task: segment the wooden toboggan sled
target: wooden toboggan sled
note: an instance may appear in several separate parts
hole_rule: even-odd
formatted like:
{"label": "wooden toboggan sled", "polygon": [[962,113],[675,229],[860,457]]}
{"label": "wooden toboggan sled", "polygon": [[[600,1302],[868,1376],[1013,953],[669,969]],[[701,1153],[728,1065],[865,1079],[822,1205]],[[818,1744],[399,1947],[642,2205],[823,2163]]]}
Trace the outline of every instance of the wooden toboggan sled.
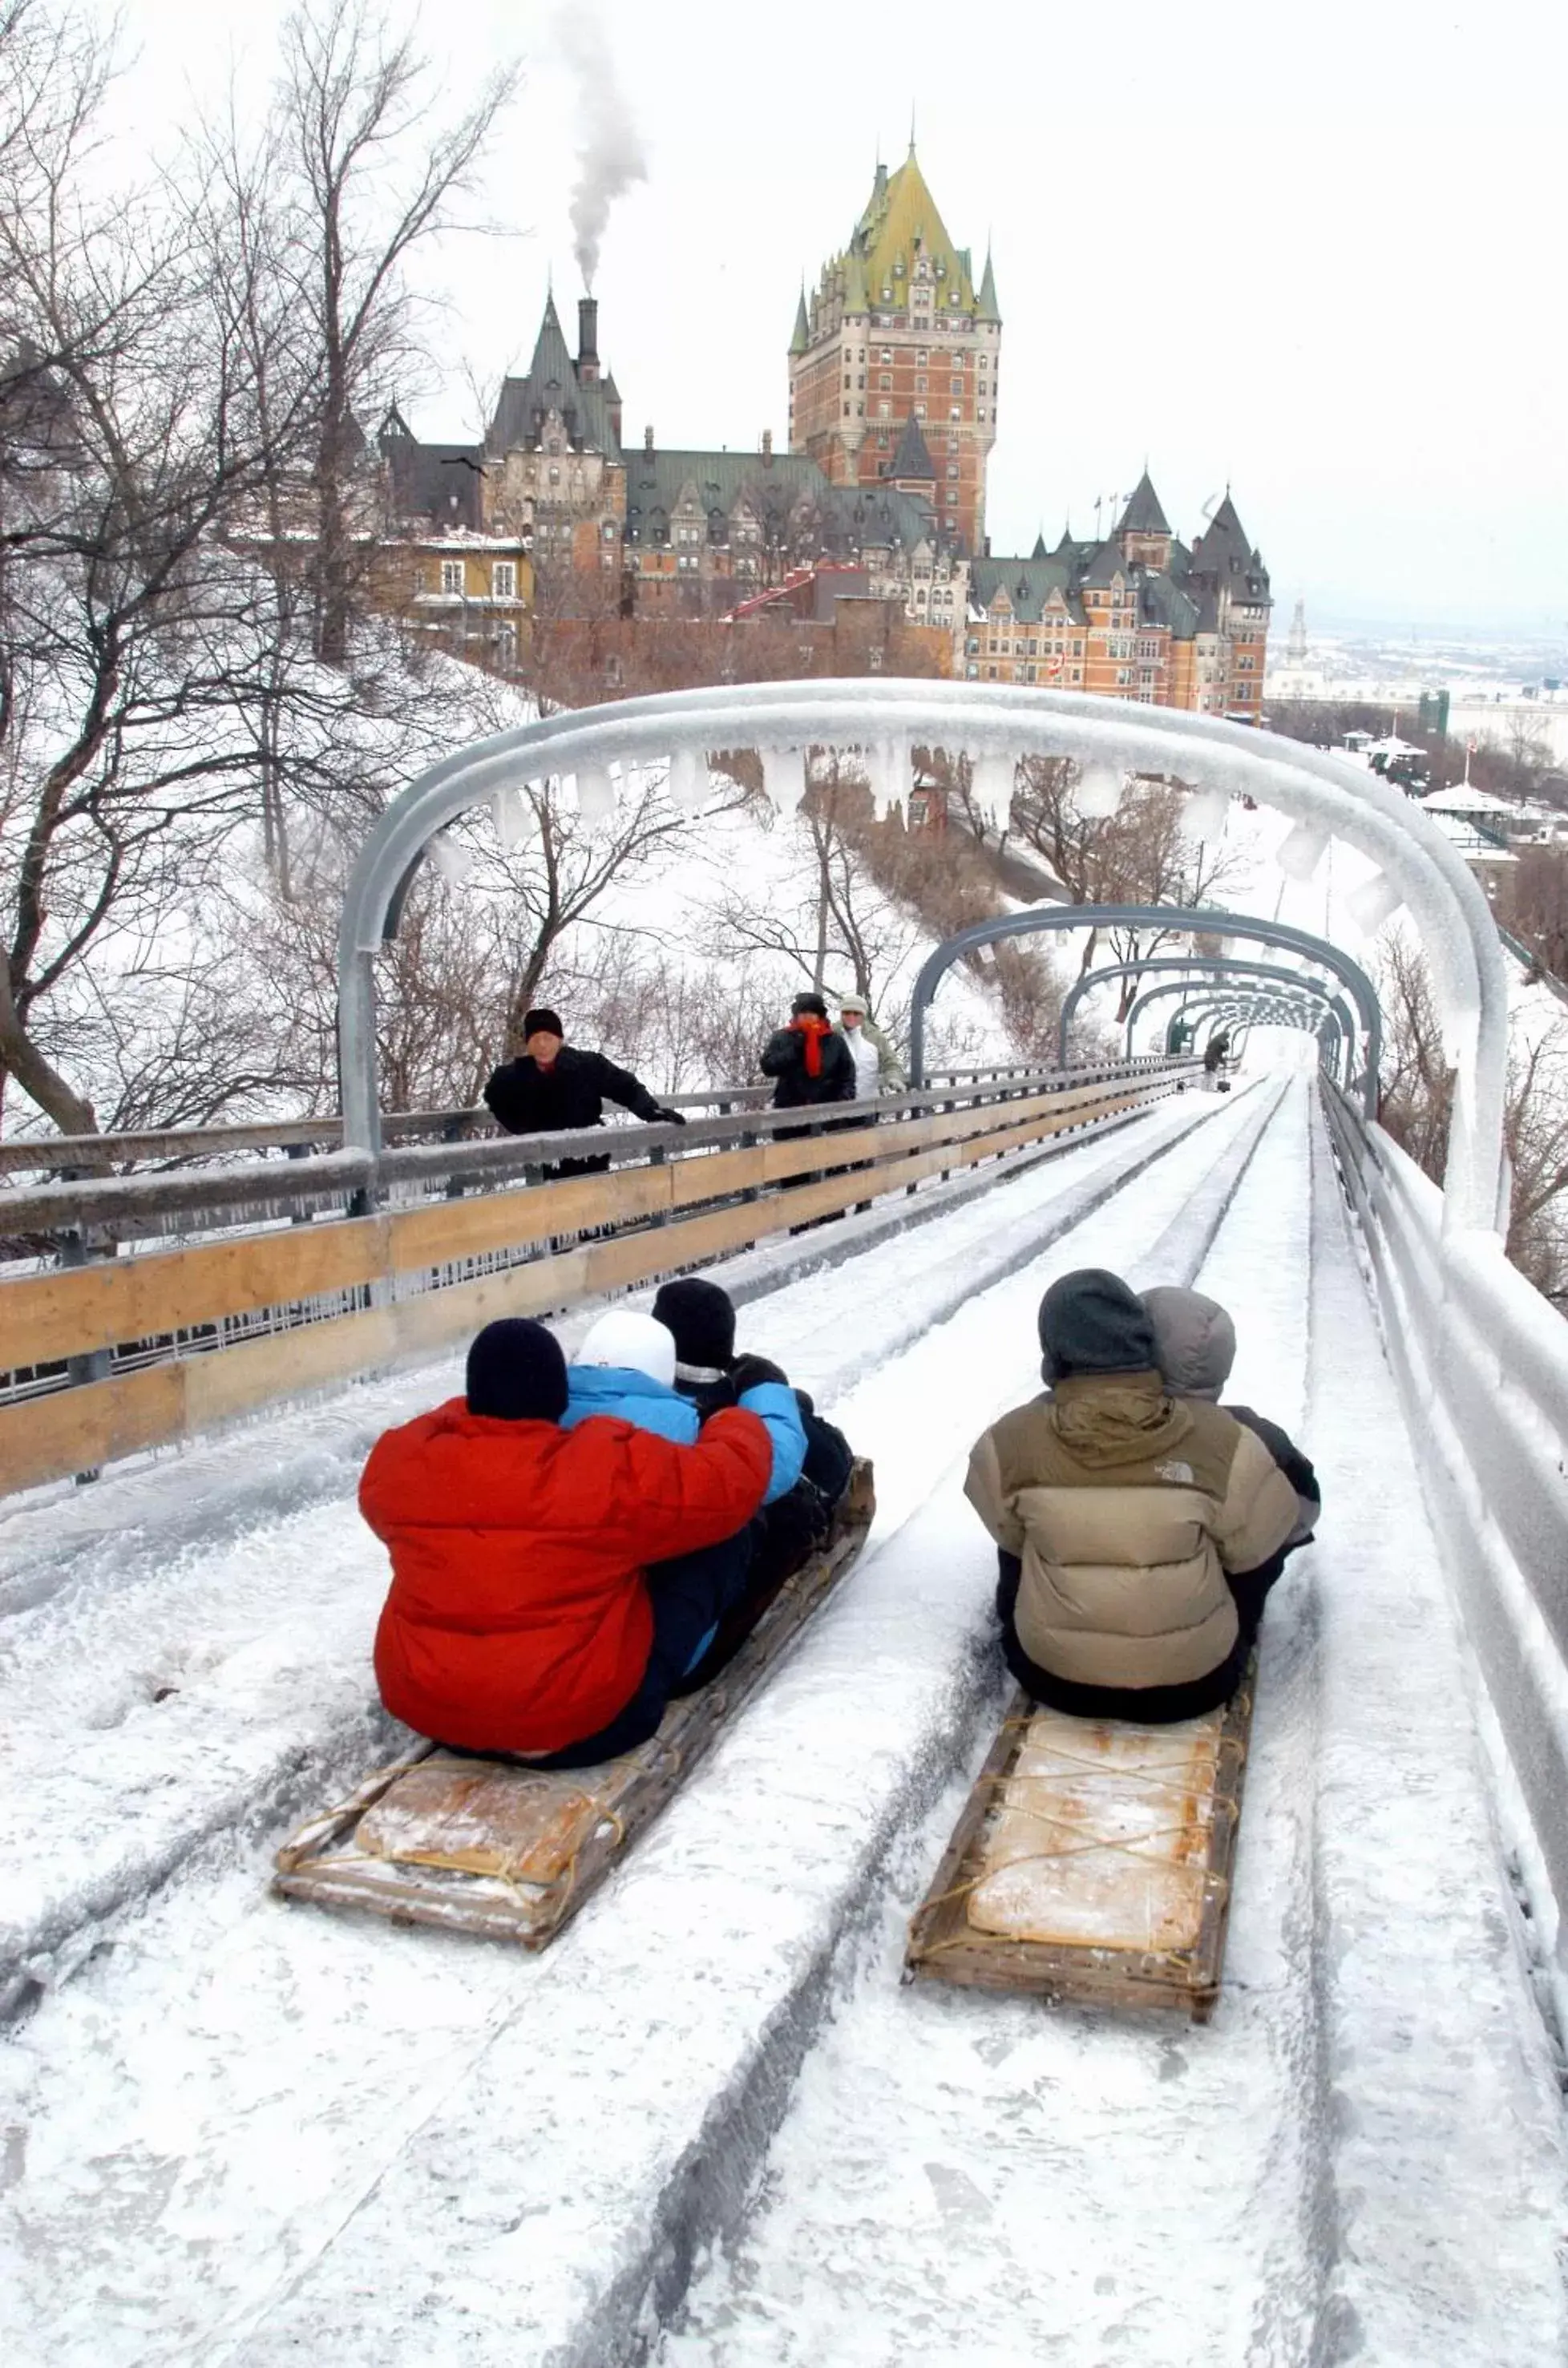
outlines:
{"label": "wooden toboggan sled", "polygon": [[1205,1717],[1167,1727],[1082,1719],[1035,1707],[1021,1691],[1016,1695],[925,1899],[912,1920],[905,1963],[911,1975],[1069,2002],[1184,2010],[1196,2021],[1208,2021],[1219,1994],[1252,1713],[1256,1657],[1231,1702]]}
{"label": "wooden toboggan sled", "polygon": [[639,1831],[660,1811],[854,1562],[869,1530],[875,1508],[872,1468],[858,1461],[825,1545],[789,1579],[731,1664],[703,1691],[672,1703],[656,1736],[636,1751],[597,1768],[571,1771],[534,1771],[522,1763],[460,1757],[431,1745],[369,1777],[348,1801],[301,1827],[277,1853],[273,1889],[292,1897],[517,1941],[532,1951],[545,1948],[593,1893]]}

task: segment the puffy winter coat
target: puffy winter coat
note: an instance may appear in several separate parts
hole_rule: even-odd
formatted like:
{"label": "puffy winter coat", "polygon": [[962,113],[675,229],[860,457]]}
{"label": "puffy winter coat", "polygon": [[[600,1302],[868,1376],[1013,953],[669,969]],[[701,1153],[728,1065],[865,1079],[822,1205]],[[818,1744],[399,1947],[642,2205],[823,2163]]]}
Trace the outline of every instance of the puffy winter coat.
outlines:
{"label": "puffy winter coat", "polygon": [[549,1069],[543,1069],[528,1054],[497,1067],[484,1086],[483,1098],[502,1129],[517,1134],[565,1131],[599,1125],[606,1099],[650,1122],[659,1120],[665,1112],[639,1080],[598,1052],[564,1045]]}
{"label": "puffy winter coat", "polygon": [[653,1626],[643,1565],[730,1538],[758,1510],[773,1456],[766,1426],[744,1408],[717,1415],[693,1447],[679,1446],[620,1421],[602,1417],[568,1432],[552,1423],[474,1417],[460,1397],[382,1436],[372,1451],[358,1488],[361,1513],[392,1553],[392,1582],[377,1631],[374,1668],[385,1707],[420,1733],[473,1750],[543,1754],[596,1734],[631,1699],[646,1669]]}
{"label": "puffy winter coat", "polygon": [[[844,1433],[816,1412],[811,1394],[789,1387],[803,1433],[804,1453],[798,1478],[823,1496],[829,1505],[836,1504],[848,1484],[854,1462],[853,1452]],[[738,1403],[752,1406],[756,1393],[750,1392],[738,1400],[731,1374],[722,1368],[676,1364],[676,1388],[701,1421],[714,1412]]]}
{"label": "puffy winter coat", "polygon": [[[568,1406],[561,1426],[569,1431],[596,1415],[608,1415],[680,1444],[692,1445],[699,1436],[703,1416],[689,1397],[635,1369],[573,1365],[568,1368]],[[728,1402],[758,1416],[767,1429],[772,1459],[770,1476],[762,1502],[769,1506],[796,1485],[807,1452],[807,1440],[794,1391],[776,1383],[761,1383],[737,1398],[732,1391]]]}
{"label": "puffy winter coat", "polygon": [[856,1099],[855,1064],[843,1037],[825,1028],[816,1038],[819,1048],[819,1074],[812,1076],[808,1065],[808,1033],[793,1023],[775,1031],[762,1051],[759,1064],[764,1074],[775,1079],[773,1106],[778,1109],[807,1107]]}
{"label": "puffy winter coat", "polygon": [[1239,1617],[1224,1573],[1254,1570],[1279,1550],[1298,1520],[1296,1492],[1257,1437],[1216,1406],[1168,1397],[1158,1372],[1078,1373],[1058,1383],[1053,1394],[1011,1411],[981,1438],[971,1453],[965,1491],[1000,1548],[1022,1559],[1015,1622],[1022,1652],[1046,1673],[1082,1685],[1132,1690],[1187,1684],[1217,1670],[1237,1644]]}
{"label": "puffy winter coat", "polygon": [[[1233,1319],[1221,1304],[1196,1292],[1163,1285],[1144,1294],[1143,1304],[1154,1325],[1161,1372],[1172,1395],[1219,1403],[1233,1365],[1237,1344]],[[1298,1522],[1285,1543],[1288,1550],[1309,1541],[1321,1512],[1321,1490],[1313,1466],[1281,1427],[1245,1406],[1232,1403],[1223,1408],[1259,1437],[1298,1493]]]}

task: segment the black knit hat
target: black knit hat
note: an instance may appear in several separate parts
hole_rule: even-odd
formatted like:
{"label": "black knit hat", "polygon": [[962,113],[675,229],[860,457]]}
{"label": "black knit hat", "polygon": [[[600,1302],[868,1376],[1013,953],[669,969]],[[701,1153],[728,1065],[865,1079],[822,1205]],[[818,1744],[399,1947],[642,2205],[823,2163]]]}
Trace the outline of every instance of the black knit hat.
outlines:
{"label": "black knit hat", "polygon": [[1043,1353],[1041,1373],[1049,1383],[1077,1374],[1128,1372],[1156,1368],[1158,1361],[1153,1324],[1140,1299],[1121,1279],[1106,1269],[1087,1269],[1060,1277],[1045,1292],[1039,1312],[1039,1334]]}
{"label": "black knit hat", "polygon": [[680,1278],[665,1283],[658,1291],[652,1311],[655,1319],[665,1326],[675,1337],[677,1361],[684,1366],[727,1370],[734,1361],[735,1310],[728,1294],[718,1285],[699,1278]]}
{"label": "black knit hat", "polygon": [[540,1008],[528,1011],[523,1021],[522,1037],[525,1042],[536,1032],[548,1032],[564,1040],[565,1031],[558,1014],[547,1008]]}
{"label": "black knit hat", "polygon": [[558,1421],[566,1409],[568,1390],[565,1359],[558,1341],[543,1325],[530,1319],[502,1319],[486,1326],[471,1343],[466,1368],[466,1395],[469,1410],[472,1415],[516,1421],[531,1420]]}
{"label": "black knit hat", "polygon": [[812,1016],[825,1021],[828,1016],[824,1000],[821,996],[810,991],[796,996],[792,1004],[791,1012],[793,1017]]}

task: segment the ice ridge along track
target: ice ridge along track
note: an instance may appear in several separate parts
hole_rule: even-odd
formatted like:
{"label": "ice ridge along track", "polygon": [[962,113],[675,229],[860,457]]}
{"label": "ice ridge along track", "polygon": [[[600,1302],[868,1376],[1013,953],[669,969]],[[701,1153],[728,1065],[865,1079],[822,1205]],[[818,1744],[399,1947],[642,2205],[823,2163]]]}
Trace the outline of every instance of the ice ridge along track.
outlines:
{"label": "ice ridge along track", "polygon": [[[956,1485],[972,1432],[1033,1384],[1032,1307],[1052,1273],[1088,1261],[1224,1288],[1248,1332],[1294,1322],[1296,1366],[1253,1367],[1244,1386],[1290,1420],[1331,1348],[1366,1359],[1369,1320],[1342,1244],[1332,1327],[1302,1350],[1305,1278],[1328,1187],[1309,1197],[1304,1087],[1172,1113],[1167,1145],[1124,1190],[1096,1198],[1096,1158],[1127,1162],[1130,1138],[998,1189],[971,1210],[781,1291],[746,1320],[877,1458],[883,1518],[851,1586],[578,1928],[539,1964],[480,1944],[293,1913],[261,1894],[267,1821],[247,1771],[293,1750],[318,1782],[356,1715],[380,1577],[342,1502],[280,1518],[250,1544],[263,1585],[237,1632],[212,1623],[244,1566],[158,1568],[154,1539],[142,1541],[142,1622],[168,1650],[213,1656],[187,1678],[202,1714],[182,1736],[193,1767],[228,1717],[253,1737],[232,1781],[240,1813],[213,1818],[144,1907],[119,1906],[103,1951],[19,2026],[7,2051],[1,2338],[21,2363],[369,2362],[461,2359],[467,2368],[613,2368],[666,2336],[669,2360],[999,2360],[1192,2356],[1306,2362],[1392,2305],[1354,2265],[1368,2237],[1397,2255],[1426,2222],[1386,2201],[1392,2151],[1436,2212],[1478,2213],[1475,2255],[1507,2260],[1506,2294],[1481,2321],[1505,2350],[1369,2351],[1376,2359],[1552,2357],[1540,2269],[1561,2196],[1538,2037],[1497,1935],[1464,1954],[1493,1896],[1468,1740],[1459,1753],[1456,1917],[1475,2014],[1435,2033],[1399,1987],[1400,1900],[1379,1902],[1396,1937],[1372,1945],[1353,1925],[1355,1756],[1333,1727],[1335,1570],[1330,1535],[1275,1619],[1247,1833],[1259,1908],[1238,1919],[1221,2016],[1202,2039],[1117,2030],[896,1987],[897,1938],[998,1694],[987,1638],[988,1555]],[[1472,2067],[1420,2132],[1398,2109],[1398,2044],[1372,2046],[1361,1982],[1392,1986],[1413,2045],[1441,2038]],[[1447,1615],[1419,1597],[1437,1716],[1468,1735]],[[125,1644],[86,1578],[68,1590],[106,1691]],[[1196,2343],[1160,2334],[1155,2266],[1186,2263],[1162,2306],[1193,2304]],[[1233,2126],[1220,2050],[1243,2050],[1256,2109]],[[312,1671],[331,1654],[351,1659],[359,1691],[312,1696]],[[1366,1453],[1358,1395],[1334,1434],[1348,1478]],[[1464,2185],[1456,2135],[1483,2145],[1484,2194]],[[1474,2089],[1491,2085],[1502,2134],[1469,2130]],[[1343,2136],[1342,2096],[1375,2135],[1365,2162]],[[989,2295],[994,2318],[971,2321],[963,2281]],[[103,1735],[148,1722],[165,1705],[142,1702]],[[1410,1782],[1433,1773],[1401,1726]],[[717,2238],[728,2248],[692,2285],[694,2260]],[[1161,2182],[1131,2142],[1166,2148]],[[130,1822],[157,1807],[146,1772]],[[912,2096],[899,2052],[930,2075]]]}

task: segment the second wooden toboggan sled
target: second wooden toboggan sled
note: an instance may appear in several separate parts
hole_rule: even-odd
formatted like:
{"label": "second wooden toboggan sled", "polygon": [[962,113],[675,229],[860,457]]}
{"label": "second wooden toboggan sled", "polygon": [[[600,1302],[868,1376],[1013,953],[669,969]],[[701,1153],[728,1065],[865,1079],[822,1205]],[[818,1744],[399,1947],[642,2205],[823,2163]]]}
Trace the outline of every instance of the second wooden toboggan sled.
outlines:
{"label": "second wooden toboggan sled", "polygon": [[600,1884],[636,1837],[668,1801],[846,1573],[865,1543],[875,1511],[872,1467],[858,1459],[824,1546],[790,1576],[735,1656],[708,1687],[671,1704],[656,1736],[639,1749],[597,1768],[542,1772],[516,1760],[483,1759],[449,1753],[431,1743],[369,1777],[346,1802],[303,1825],[277,1853],[273,1888],[290,1897],[515,1941],[533,1952],[546,1947]]}
{"label": "second wooden toboggan sled", "polygon": [[1015,1695],[925,1899],[912,1919],[905,1961],[907,1976],[1036,1996],[1051,2002],[1175,2009],[1207,2022],[1219,1998],[1257,1668],[1255,1655],[1233,1700],[1207,1716],[1165,1727],[1079,1718],[1035,1706],[1021,1691]]}

